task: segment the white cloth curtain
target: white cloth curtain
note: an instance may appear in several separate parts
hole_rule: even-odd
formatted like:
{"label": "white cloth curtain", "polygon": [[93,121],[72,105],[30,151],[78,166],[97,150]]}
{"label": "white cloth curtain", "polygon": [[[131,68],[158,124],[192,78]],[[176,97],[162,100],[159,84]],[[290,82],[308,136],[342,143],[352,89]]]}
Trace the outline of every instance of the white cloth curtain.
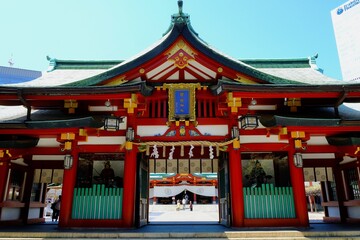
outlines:
{"label": "white cloth curtain", "polygon": [[[186,190],[194,193],[198,195],[206,196],[210,197],[214,196],[218,196],[216,191],[215,186],[192,186],[180,185],[178,186],[154,186],[153,197],[171,197],[177,195]],[[151,191],[150,194],[151,196]]]}

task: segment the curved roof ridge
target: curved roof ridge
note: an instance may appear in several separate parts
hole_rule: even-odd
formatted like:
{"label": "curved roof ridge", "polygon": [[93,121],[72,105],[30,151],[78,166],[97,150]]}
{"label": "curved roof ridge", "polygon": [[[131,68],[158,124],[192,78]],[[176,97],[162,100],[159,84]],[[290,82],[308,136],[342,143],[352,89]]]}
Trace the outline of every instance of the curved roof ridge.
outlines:
{"label": "curved roof ridge", "polygon": [[[183,13],[182,8],[182,0],[178,0],[179,12],[172,15],[171,24],[169,29],[164,36],[147,48],[124,61],[111,67],[106,70],[87,77],[80,80],[69,81],[59,86],[71,86],[75,87],[80,86],[92,86],[100,84],[107,80],[123,74],[136,68],[156,57],[167,49],[181,36],[191,45],[205,56],[214,60],[214,61],[235,71],[262,81],[266,83],[277,84],[289,84],[302,85],[313,84],[310,82],[301,80],[305,77],[299,73],[299,79],[288,77],[288,73],[276,75],[275,68],[272,72],[264,68],[262,69],[252,65],[250,61],[243,61],[230,56],[222,52],[201,39],[191,26],[190,19],[188,14]],[[310,58],[307,58],[307,66],[308,66],[315,71],[314,64],[314,57]],[[305,58],[298,61],[301,62],[305,64]],[[325,82],[326,78],[319,80]],[[53,63],[56,64],[56,58]],[[80,62],[72,62],[75,63],[82,63]]]}
{"label": "curved roof ridge", "polygon": [[197,49],[201,51],[201,52],[209,57],[214,57],[216,61],[217,61],[235,70],[256,78],[263,80],[270,83],[275,83],[282,82],[286,84],[292,83],[301,84],[301,82],[299,82],[282,78],[276,76],[270,75],[259,70],[248,64],[228,55],[224,53],[212,46],[203,41],[195,34],[189,29],[188,30],[184,29],[183,34],[189,37],[185,37],[191,44],[198,47]]}
{"label": "curved roof ridge", "polygon": [[169,45],[169,43],[165,43],[167,42],[169,37],[172,33],[172,31],[171,31],[154,43],[147,48],[143,50],[129,58],[107,70],[106,71],[94,76],[75,82],[66,84],[64,86],[93,85],[97,84],[103,81],[116,76],[127,70],[130,70],[128,66],[129,66],[133,67],[139,65],[144,61],[149,60],[152,56],[153,51],[157,52],[156,49],[163,44]]}
{"label": "curved roof ridge", "polygon": [[277,83],[281,82],[285,84],[303,84],[300,82],[282,78],[268,74],[257,69],[250,65],[221,52],[201,39],[191,26],[188,13],[187,15],[179,11],[179,13],[172,15],[172,22],[170,30],[158,41],[146,49],[140,52],[132,57],[100,74],[80,81],[66,84],[71,86],[88,85],[96,85],[108,79],[116,76],[134,68],[140,65],[163,51],[168,47],[181,35],[202,53],[218,62],[235,70],[269,83]]}

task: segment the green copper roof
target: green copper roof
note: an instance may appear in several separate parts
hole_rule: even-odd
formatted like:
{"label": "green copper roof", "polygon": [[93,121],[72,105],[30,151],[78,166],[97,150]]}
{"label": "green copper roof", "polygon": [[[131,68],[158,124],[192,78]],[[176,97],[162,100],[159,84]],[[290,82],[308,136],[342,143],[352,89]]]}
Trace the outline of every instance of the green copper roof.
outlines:
{"label": "green copper roof", "polygon": [[303,58],[299,59],[251,59],[239,60],[255,68],[310,68],[309,59],[307,58]]}
{"label": "green copper roof", "polygon": [[49,61],[49,67],[48,72],[58,69],[65,70],[63,69],[71,70],[76,69],[76,70],[97,69],[108,69],[123,62],[122,60],[61,60],[53,58],[47,57]]}

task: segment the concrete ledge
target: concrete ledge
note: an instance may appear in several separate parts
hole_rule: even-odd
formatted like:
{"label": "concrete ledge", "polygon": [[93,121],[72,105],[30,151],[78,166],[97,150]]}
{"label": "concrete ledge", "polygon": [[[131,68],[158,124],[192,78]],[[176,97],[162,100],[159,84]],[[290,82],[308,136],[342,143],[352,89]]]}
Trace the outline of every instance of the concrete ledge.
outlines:
{"label": "concrete ledge", "polygon": [[101,231],[97,232],[68,232],[64,231],[52,232],[0,232],[0,239],[19,239],[40,238],[44,239],[49,238],[66,238],[70,239],[93,238],[114,238],[137,239],[191,239],[195,238],[212,239],[288,239],[325,239],[329,238],[336,239],[342,239],[346,238],[353,239],[360,239],[360,231],[318,231],[314,232],[310,231],[286,230],[276,230],[270,231],[236,231],[214,232],[105,232]]}

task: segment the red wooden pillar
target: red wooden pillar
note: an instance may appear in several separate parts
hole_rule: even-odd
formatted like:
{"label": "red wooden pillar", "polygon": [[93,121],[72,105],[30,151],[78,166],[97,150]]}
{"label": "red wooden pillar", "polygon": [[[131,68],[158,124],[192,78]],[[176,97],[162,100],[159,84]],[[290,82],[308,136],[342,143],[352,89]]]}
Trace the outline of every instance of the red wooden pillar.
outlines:
{"label": "red wooden pillar", "polygon": [[340,222],[342,223],[346,223],[346,220],[348,216],[347,209],[344,205],[344,201],[346,201],[345,197],[344,178],[343,180],[341,165],[340,167],[339,162],[341,162],[343,158],[341,155],[341,157],[337,156],[337,159],[336,159],[338,163],[336,165],[333,169],[334,176],[336,185],[336,189],[337,199],[340,217]]}
{"label": "red wooden pillar", "polygon": [[134,227],[135,225],[134,221],[135,205],[135,199],[136,191],[135,193],[136,187],[136,180],[137,158],[137,148],[133,148],[132,150],[126,150],[125,156],[124,173],[124,181],[123,210],[123,216],[125,227]]}
{"label": "red wooden pillar", "polygon": [[301,226],[309,226],[308,212],[306,200],[305,187],[304,183],[303,168],[301,167],[296,167],[294,163],[294,160],[293,153],[290,152],[289,161],[290,174],[293,191],[295,207],[295,211],[298,219]]}
{"label": "red wooden pillar", "polygon": [[242,177],[242,172],[241,157],[240,150],[231,148],[233,147],[231,145],[229,152],[229,165],[230,187],[231,202],[232,222],[232,227],[242,227],[244,224],[244,202],[243,198]]}
{"label": "red wooden pillar", "polygon": [[69,221],[71,220],[72,206],[73,198],[73,194],[76,182],[77,169],[78,165],[78,153],[75,149],[71,153],[71,154],[73,158],[73,164],[71,168],[69,169],[64,169],[63,181],[61,199],[61,206],[59,220],[59,226],[62,227],[70,227]]}
{"label": "red wooden pillar", "polygon": [[8,193],[6,192],[5,191],[7,183],[8,172],[9,170],[9,165],[7,161],[1,161],[0,164],[0,202],[3,202],[4,199],[4,195]]}

